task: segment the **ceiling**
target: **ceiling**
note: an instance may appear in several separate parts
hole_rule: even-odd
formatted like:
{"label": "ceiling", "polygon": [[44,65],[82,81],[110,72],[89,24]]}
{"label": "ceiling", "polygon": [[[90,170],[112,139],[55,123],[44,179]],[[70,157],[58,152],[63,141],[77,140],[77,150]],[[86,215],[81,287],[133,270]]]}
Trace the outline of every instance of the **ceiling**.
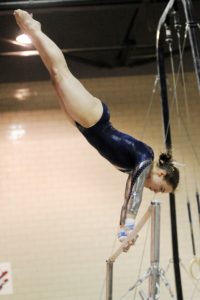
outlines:
{"label": "ceiling", "polygon": [[[0,6],[0,82],[13,82],[43,80],[47,80],[49,77],[38,55],[24,55],[24,51],[28,51],[34,48],[26,48],[13,42],[19,31],[13,16],[13,10],[18,8],[25,9],[33,13],[34,17],[41,22],[43,31],[56,42],[63,51],[70,67],[79,78],[83,77],[104,76],[115,76],[123,74],[139,74],[156,72],[155,41],[157,24],[163,11],[166,6],[168,1],[158,0],[143,0],[139,1],[133,0],[125,0],[119,1],[115,0],[66,0],[48,1],[44,0],[26,1],[8,1],[1,0]],[[193,0],[197,20],[200,20],[200,1]],[[178,10],[180,14],[181,23],[184,24],[184,20],[182,6],[178,4]],[[187,70],[191,68],[191,63],[187,59],[186,66]],[[174,51],[177,52],[177,46],[175,41],[174,46]]]}

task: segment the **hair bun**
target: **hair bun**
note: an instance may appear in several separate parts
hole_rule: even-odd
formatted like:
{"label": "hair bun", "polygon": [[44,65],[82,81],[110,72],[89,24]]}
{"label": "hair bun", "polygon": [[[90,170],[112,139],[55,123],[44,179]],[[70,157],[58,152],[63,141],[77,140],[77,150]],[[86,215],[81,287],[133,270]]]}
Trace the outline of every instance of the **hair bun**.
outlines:
{"label": "hair bun", "polygon": [[172,157],[171,153],[167,152],[168,153],[161,153],[159,157],[159,163],[161,166],[167,163],[171,163],[172,161]]}
{"label": "hair bun", "polygon": [[172,188],[174,192],[179,182],[179,170],[174,166],[174,162],[172,159],[172,155],[171,151],[167,151],[166,153],[161,153],[158,160],[157,165],[157,167],[166,171],[166,173],[164,177],[165,180]]}

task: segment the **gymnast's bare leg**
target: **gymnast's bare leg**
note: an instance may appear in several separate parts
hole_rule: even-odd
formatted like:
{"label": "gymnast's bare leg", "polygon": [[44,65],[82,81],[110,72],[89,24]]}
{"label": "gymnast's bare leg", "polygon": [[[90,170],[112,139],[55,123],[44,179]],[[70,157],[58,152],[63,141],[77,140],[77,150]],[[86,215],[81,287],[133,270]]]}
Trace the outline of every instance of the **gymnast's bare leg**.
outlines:
{"label": "gymnast's bare leg", "polygon": [[21,30],[25,33],[30,36],[33,44],[38,51],[40,56],[49,72],[55,89],[59,97],[60,102],[63,108],[68,115],[74,122],[78,122],[80,124],[84,127],[88,128],[92,126],[98,122],[101,117],[103,111],[103,107],[101,101],[89,93],[84,87],[72,74],[68,68],[67,64],[61,50],[57,46],[53,41],[42,32],[40,23],[32,18],[32,16],[26,12],[21,10],[16,10],[14,13],[16,21]]}

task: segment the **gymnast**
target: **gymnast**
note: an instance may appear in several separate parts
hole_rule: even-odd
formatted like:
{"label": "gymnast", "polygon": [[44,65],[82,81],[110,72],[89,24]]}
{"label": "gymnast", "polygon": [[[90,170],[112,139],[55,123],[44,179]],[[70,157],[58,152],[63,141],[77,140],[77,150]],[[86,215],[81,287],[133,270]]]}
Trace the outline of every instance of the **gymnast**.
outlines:
{"label": "gymnast", "polygon": [[[24,11],[18,9],[14,13],[15,18],[18,25],[23,32],[29,35],[42,60],[49,72],[54,87],[58,96],[59,101],[62,107],[71,121],[79,130],[91,145],[96,148],[98,152],[119,170],[128,174],[125,192],[125,199],[121,210],[120,221],[120,229],[118,235],[119,241],[123,241],[134,228],[135,220],[142,198],[143,187],[145,187],[156,193],[160,192],[165,193],[170,193],[174,192],[179,182],[179,171],[173,164],[171,153],[161,153],[157,162],[154,162],[154,154],[152,149],[147,145],[131,136],[121,132],[114,128],[110,120],[109,108],[100,100],[89,93],[84,87],[72,74],[69,70],[62,52],[53,41],[42,32],[40,23],[32,18],[30,14]],[[129,243],[124,249],[125,253],[132,243]]]}

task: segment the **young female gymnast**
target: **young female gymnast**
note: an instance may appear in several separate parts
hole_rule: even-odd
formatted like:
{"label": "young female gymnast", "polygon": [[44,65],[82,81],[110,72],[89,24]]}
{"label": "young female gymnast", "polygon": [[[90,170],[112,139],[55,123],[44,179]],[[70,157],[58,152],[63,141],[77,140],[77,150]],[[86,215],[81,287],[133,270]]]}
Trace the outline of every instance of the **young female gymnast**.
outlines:
{"label": "young female gymnast", "polygon": [[[23,32],[30,36],[33,44],[38,51],[50,75],[61,105],[64,110],[73,123],[85,137],[91,145],[97,149],[99,153],[120,170],[128,174],[128,178],[126,186],[124,203],[122,207],[120,219],[120,230],[118,236],[120,241],[123,241],[134,227],[134,221],[141,203],[143,188],[148,188],[154,192],[170,193],[175,191],[179,181],[179,170],[173,165],[172,158],[170,153],[162,153],[155,163],[154,158],[153,150],[146,144],[130,136],[115,129],[110,122],[110,117],[108,107],[98,99],[89,93],[77,79],[73,76],[68,67],[61,51],[54,42],[50,39],[42,32],[40,23],[32,18],[32,16],[26,12],[21,10],[16,10],[14,14],[17,23]],[[125,250],[129,248],[130,244]]]}

